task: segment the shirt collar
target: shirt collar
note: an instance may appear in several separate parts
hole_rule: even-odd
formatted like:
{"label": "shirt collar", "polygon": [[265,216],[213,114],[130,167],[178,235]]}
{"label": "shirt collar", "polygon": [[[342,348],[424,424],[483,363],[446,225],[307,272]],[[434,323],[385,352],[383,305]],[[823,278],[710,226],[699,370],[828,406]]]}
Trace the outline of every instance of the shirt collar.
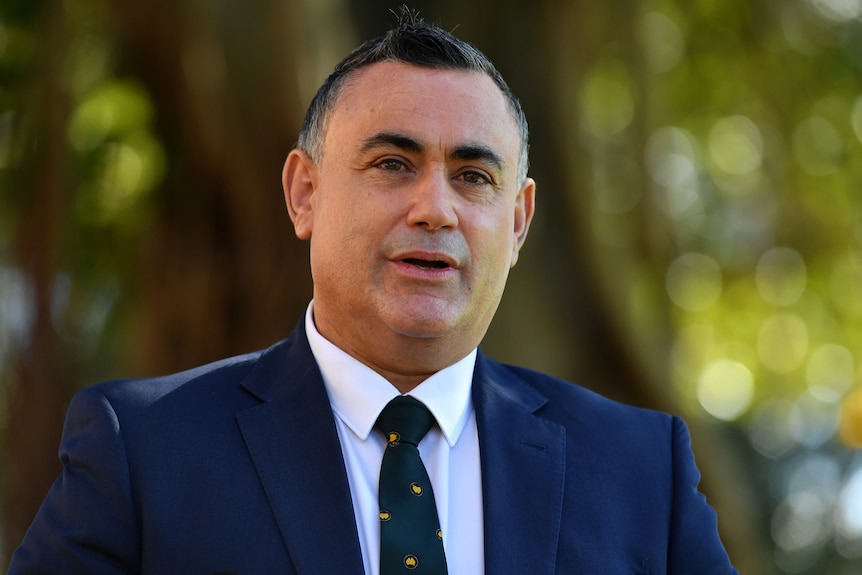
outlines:
{"label": "shirt collar", "polygon": [[[362,441],[366,440],[379,414],[388,402],[399,394],[397,389],[383,377],[327,340],[317,331],[313,318],[313,300],[308,306],[305,317],[305,329],[312,352],[319,367],[334,412]],[[426,405],[435,418],[450,447],[456,444],[472,410],[471,387],[477,352],[475,348],[458,362],[435,373],[407,394],[416,398]]]}

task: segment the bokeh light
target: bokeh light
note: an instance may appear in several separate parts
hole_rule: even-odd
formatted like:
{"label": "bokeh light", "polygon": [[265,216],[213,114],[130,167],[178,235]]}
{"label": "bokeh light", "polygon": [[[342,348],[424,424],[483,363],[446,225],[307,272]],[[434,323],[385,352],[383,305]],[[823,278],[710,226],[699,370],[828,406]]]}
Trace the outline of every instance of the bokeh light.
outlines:
{"label": "bokeh light", "polygon": [[812,353],[808,361],[806,375],[806,382],[811,395],[825,402],[836,403],[842,399],[852,386],[855,369],[854,358],[849,349],[844,346],[833,344],[823,344]]}
{"label": "bokeh light", "polygon": [[695,139],[686,131],[676,127],[666,127],[657,130],[651,135],[647,143],[645,156],[647,169],[653,181],[657,184],[656,199],[661,209],[671,217],[679,217],[700,201]]}
{"label": "bokeh light", "polygon": [[809,338],[807,326],[803,318],[798,315],[790,313],[777,313],[768,318],[761,326],[757,340],[757,350],[760,361],[766,368],[779,373],[790,373],[804,361],[809,345]]}
{"label": "bokeh light", "polygon": [[743,175],[748,174],[760,168],[763,156],[763,139],[757,126],[747,117],[740,115],[734,115],[717,120],[710,130],[708,141],[710,153],[713,161],[722,171],[735,175]]}
{"label": "bokeh light", "polygon": [[799,300],[805,290],[807,275],[805,263],[799,252],[793,249],[784,247],[777,247],[769,250],[762,255],[756,267],[756,277],[758,292],[765,301],[778,306],[788,306]]}
{"label": "bokeh light", "polygon": [[679,257],[669,266],[666,278],[666,288],[671,300],[682,309],[689,311],[699,311],[704,310],[714,305],[720,297],[722,292],[722,275],[720,266],[714,259],[704,254],[696,253],[688,253]]}
{"label": "bokeh light", "polygon": [[797,443],[791,432],[791,420],[799,417],[798,409],[794,403],[784,398],[770,398],[760,403],[750,421],[748,429],[749,441],[754,448],[763,455],[772,459],[777,459],[791,451]]}
{"label": "bokeh light", "polygon": [[634,116],[634,97],[632,93],[630,76],[623,63],[614,59],[607,59],[600,62],[592,68],[583,81],[580,93],[580,105],[583,124],[589,133],[600,138],[607,138],[618,134],[628,126]]}
{"label": "bokeh light", "polygon": [[772,535],[775,542],[784,550],[795,551],[823,543],[829,535],[829,513],[830,509],[823,497],[810,492],[802,492],[793,495],[780,504],[773,516],[772,527]]}
{"label": "bokeh light", "polygon": [[862,2],[859,0],[807,0],[807,4],[822,17],[830,21],[838,23],[859,18],[862,14]]}
{"label": "bokeh light", "polygon": [[712,362],[706,366],[697,382],[697,393],[698,399],[705,410],[718,419],[729,421],[738,418],[750,405],[754,392],[754,380],[751,371],[744,365],[738,361],[726,359],[721,359]]}
{"label": "bokeh light", "polygon": [[824,402],[806,392],[800,395],[796,401],[796,409],[792,412],[790,420],[790,433],[800,445],[813,449],[821,447],[833,437],[838,429],[839,421],[839,406],[829,402]]}
{"label": "bokeh light", "polygon": [[94,148],[107,138],[140,129],[141,126],[146,126],[152,121],[153,111],[147,95],[141,86],[132,82],[115,81],[107,83],[94,90],[79,104],[73,113],[68,130],[69,141],[76,150],[81,151]]}
{"label": "bokeh light", "polygon": [[666,72],[674,68],[684,56],[685,46],[685,40],[679,28],[671,18],[659,12],[647,12],[641,19],[639,27],[639,34],[641,42],[645,49],[646,61],[650,71],[655,74]]}
{"label": "bokeh light", "polygon": [[853,558],[862,557],[862,466],[857,466],[841,490],[839,498],[840,504],[836,507],[835,520],[835,525],[840,543],[838,549],[846,556]]}

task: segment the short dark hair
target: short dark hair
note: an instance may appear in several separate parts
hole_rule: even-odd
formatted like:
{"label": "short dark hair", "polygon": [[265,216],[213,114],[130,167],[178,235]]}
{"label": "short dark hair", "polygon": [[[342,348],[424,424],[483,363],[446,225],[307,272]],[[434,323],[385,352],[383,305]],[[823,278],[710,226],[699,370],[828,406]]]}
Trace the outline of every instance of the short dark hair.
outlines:
{"label": "short dark hair", "polygon": [[298,138],[297,147],[307,153],[316,161],[320,161],[328,120],[342,92],[346,79],[359,70],[372,64],[384,61],[395,61],[426,68],[461,70],[484,73],[494,81],[508,101],[519,129],[520,147],[518,166],[519,182],[526,177],[528,166],[528,125],[520,103],[499,72],[483,53],[470,44],[459,39],[449,32],[436,25],[426,23],[416,12],[406,7],[402,7],[397,26],[377,38],[367,41],[354,50],[338,64],[316,93],[308,109]]}

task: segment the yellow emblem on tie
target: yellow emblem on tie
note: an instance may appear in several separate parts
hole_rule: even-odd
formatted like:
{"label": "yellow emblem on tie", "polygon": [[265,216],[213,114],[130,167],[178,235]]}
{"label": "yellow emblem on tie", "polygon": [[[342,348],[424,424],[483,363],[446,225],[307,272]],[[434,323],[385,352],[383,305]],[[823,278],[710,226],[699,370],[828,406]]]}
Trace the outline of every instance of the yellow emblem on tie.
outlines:
{"label": "yellow emblem on tie", "polygon": [[397,434],[399,433],[392,431],[394,432],[389,432],[388,437],[388,441],[389,445],[393,447],[398,445],[400,442],[400,434]]}
{"label": "yellow emblem on tie", "polygon": [[407,569],[414,569],[418,567],[418,558],[414,555],[407,555],[404,559],[404,564]]}
{"label": "yellow emblem on tie", "polygon": [[441,529],[437,529],[436,534],[438,538],[442,540],[442,531]]}
{"label": "yellow emblem on tie", "polygon": [[379,513],[379,519],[382,521],[387,521],[391,519],[391,514],[390,512],[385,510],[381,510]]}
{"label": "yellow emblem on tie", "polygon": [[423,493],[423,488],[418,484],[414,482],[415,483],[411,483],[410,488],[412,493],[417,496],[421,496]]}

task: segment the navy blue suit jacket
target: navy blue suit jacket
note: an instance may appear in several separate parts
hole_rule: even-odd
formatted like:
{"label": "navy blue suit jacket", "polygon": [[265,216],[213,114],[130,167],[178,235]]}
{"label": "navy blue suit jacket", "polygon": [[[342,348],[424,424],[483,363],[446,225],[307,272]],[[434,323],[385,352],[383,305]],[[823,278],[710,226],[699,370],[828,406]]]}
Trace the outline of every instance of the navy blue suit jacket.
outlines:
{"label": "navy blue suit jacket", "polygon": [[[162,378],[108,382],[78,392],[70,406],[59,453],[64,467],[12,561],[10,574],[178,574],[229,573],[299,575],[362,574],[362,561],[347,478],[333,416],[323,383],[301,324],[288,339],[267,350]],[[480,443],[484,507],[486,572],[490,575],[580,574],[585,575],[726,575],[735,573],[718,538],[715,514],[696,487],[699,480],[683,422],[674,417],[613,402],[577,386],[531,371],[496,363],[479,354],[472,388]]]}

